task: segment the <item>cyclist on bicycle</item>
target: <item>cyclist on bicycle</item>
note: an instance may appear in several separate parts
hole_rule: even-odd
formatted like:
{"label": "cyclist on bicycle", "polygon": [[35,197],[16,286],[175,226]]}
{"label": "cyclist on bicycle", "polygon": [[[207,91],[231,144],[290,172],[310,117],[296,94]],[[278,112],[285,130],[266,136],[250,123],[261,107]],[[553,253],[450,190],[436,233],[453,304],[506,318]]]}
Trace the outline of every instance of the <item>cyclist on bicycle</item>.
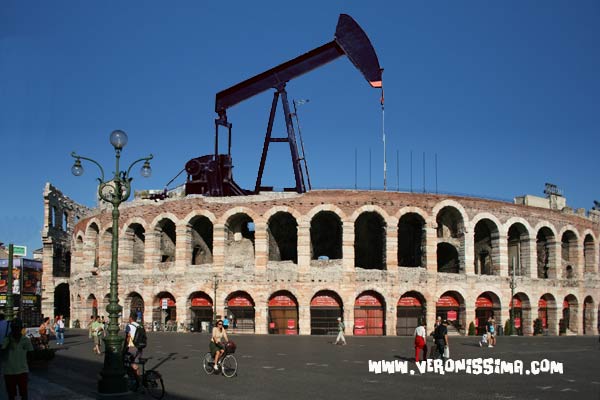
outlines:
{"label": "cyclist on bicycle", "polygon": [[134,339],[137,328],[141,326],[135,321],[137,317],[135,313],[131,313],[129,317],[129,322],[125,329],[126,336],[125,341],[124,358],[128,359],[132,369],[135,371],[137,377],[139,378],[140,374],[140,371],[138,363],[143,354],[143,349],[135,347]]}
{"label": "cyclist on bicycle", "polygon": [[216,325],[217,326],[213,328],[211,340],[209,345],[211,354],[214,359],[214,367],[215,371],[218,371],[219,367],[218,363],[219,359],[223,354],[225,350],[222,342],[228,342],[228,339],[226,331],[223,327],[223,320],[218,320]]}

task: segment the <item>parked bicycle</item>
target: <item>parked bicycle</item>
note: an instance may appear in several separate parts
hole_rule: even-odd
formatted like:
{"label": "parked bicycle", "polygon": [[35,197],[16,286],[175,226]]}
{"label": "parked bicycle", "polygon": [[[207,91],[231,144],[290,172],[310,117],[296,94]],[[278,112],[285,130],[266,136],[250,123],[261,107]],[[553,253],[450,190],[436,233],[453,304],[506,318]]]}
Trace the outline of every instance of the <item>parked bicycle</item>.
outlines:
{"label": "parked bicycle", "polygon": [[140,386],[144,388],[144,393],[148,394],[155,399],[162,399],[165,393],[163,380],[161,374],[157,371],[153,369],[146,371],[144,366],[149,359],[140,357],[137,363],[141,368],[141,372],[140,376],[137,375],[131,364],[131,360],[129,357],[125,357],[124,362],[128,380],[129,390],[133,392],[140,390]]}
{"label": "parked bicycle", "polygon": [[[237,374],[238,365],[237,360],[233,354],[235,353],[236,347],[235,342],[230,341],[225,344],[225,351],[218,363],[219,369],[225,377],[231,378]],[[214,363],[214,359],[211,353],[207,352],[204,357],[203,362],[203,367],[206,373],[210,375],[215,372]]]}

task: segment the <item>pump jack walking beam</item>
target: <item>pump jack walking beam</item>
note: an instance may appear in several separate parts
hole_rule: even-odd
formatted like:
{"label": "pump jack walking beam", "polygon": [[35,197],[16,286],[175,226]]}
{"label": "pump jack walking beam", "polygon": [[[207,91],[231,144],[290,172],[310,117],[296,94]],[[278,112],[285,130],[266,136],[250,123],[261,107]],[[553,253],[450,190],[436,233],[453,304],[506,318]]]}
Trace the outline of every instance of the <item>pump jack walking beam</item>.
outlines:
{"label": "pump jack walking beam", "polygon": [[[263,171],[270,142],[289,142],[297,192],[302,193],[306,191],[297,146],[289,104],[285,87],[286,83],[293,79],[334,60],[345,54],[355,66],[363,75],[373,88],[382,88],[382,73],[376,53],[367,36],[360,26],[348,15],[341,14],[337,24],[334,40],[298,57],[246,80],[218,93],[215,100],[215,112],[219,115],[215,122],[216,131],[215,148],[215,159],[218,155],[218,130],[220,125],[229,128],[229,149],[231,145],[231,125],[227,119],[227,109],[258,94],[270,89],[276,89],[273,101],[255,188],[255,192],[260,191]],[[281,98],[287,129],[287,138],[272,138],[271,134],[274,117],[279,96]]]}

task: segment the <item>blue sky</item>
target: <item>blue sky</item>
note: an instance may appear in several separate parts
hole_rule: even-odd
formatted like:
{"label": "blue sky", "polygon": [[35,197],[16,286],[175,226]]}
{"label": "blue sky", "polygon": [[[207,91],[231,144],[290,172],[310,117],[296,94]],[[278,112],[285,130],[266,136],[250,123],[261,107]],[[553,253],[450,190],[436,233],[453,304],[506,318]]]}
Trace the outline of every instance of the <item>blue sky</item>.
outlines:
{"label": "blue sky", "polygon": [[[434,156],[438,157],[438,190],[507,199],[527,193],[541,195],[545,182],[553,182],[564,190],[570,206],[590,208],[594,199],[600,199],[597,154],[600,144],[600,54],[598,50],[600,7],[599,1],[427,1],[346,1],[258,2],[158,1],[130,2],[30,1],[4,0],[0,2],[0,171],[4,188],[0,200],[0,241],[29,245],[30,251],[39,247],[43,215],[42,193],[45,182],[51,182],[74,200],[94,206],[96,171],[86,164],[86,173],[78,179],[70,174],[72,150],[99,160],[110,171],[114,155],[107,139],[112,129],[124,129],[130,137],[122,157],[127,162],[153,152],[153,176],[147,180],[135,175],[134,189],[162,188],[191,158],[211,153],[214,145],[214,96],[219,91],[332,40],[339,13],[349,13],[367,32],[384,68],[385,124],[388,141],[388,187],[410,188],[409,156],[413,151],[413,189],[423,191],[422,155],[426,153],[425,179],[427,191],[435,191]],[[346,58],[342,58],[288,83],[289,99],[311,99],[299,111],[313,186],[319,188],[354,188],[354,153],[358,150],[358,187],[383,187],[380,92],[370,86]],[[268,91],[228,110],[233,127],[234,178],[245,188],[254,187],[272,94]],[[276,143],[271,146],[263,183],[277,187],[294,186],[288,148]],[[281,117],[276,121],[275,134],[285,132]],[[372,154],[372,171],[369,179],[369,148]],[[396,177],[397,150],[400,174]]]}

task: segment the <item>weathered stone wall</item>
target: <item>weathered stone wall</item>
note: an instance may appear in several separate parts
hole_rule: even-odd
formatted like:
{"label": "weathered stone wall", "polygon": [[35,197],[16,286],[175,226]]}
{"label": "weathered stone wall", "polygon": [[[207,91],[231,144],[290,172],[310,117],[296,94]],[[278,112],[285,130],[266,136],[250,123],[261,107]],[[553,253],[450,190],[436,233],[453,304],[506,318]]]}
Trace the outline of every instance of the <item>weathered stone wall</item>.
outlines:
{"label": "weathered stone wall", "polygon": [[[218,280],[216,301],[217,313],[223,315],[229,293],[240,290],[247,292],[255,303],[257,333],[267,333],[268,300],[274,292],[288,290],[298,301],[300,334],[310,334],[310,301],[321,290],[333,290],[342,299],[344,316],[348,328],[354,325],[354,302],[364,291],[375,291],[385,300],[385,334],[395,335],[397,302],[406,292],[418,292],[426,302],[427,325],[433,326],[438,298],[452,291],[461,302],[463,327],[475,319],[475,302],[483,292],[495,300],[496,319],[500,324],[509,318],[511,255],[519,249],[519,269],[515,291],[528,308],[523,317],[525,333],[531,333],[531,321],[537,317],[538,300],[545,295],[549,300],[549,332],[556,335],[564,298],[572,294],[580,311],[570,329],[578,333],[583,333],[583,308],[585,299],[592,326],[596,326],[597,312],[589,313],[589,307],[598,310],[600,287],[598,267],[600,230],[598,219],[553,210],[473,198],[423,194],[363,191],[314,191],[306,194],[279,194],[226,198],[208,198],[193,196],[161,202],[137,201],[122,206],[120,225],[120,276],[119,296],[123,305],[134,292],[144,299],[146,321],[150,322],[159,292],[168,292],[175,296],[178,322],[189,322],[190,294],[201,291],[214,298],[214,279]],[[93,252],[75,252],[70,280],[73,312],[82,321],[90,315],[88,297],[103,299],[108,287],[110,271],[101,259],[99,271],[93,271]],[[383,269],[355,268],[356,252],[364,250],[355,244],[356,222],[363,213],[377,213],[381,218],[384,232]],[[278,257],[269,257],[275,246],[271,241],[269,228],[271,217],[280,212],[290,213],[296,223],[289,226],[297,232],[297,261],[277,261]],[[401,217],[410,213],[418,215],[424,222],[415,264],[423,267],[398,267],[399,232],[398,223]],[[333,213],[341,223],[340,259],[316,260],[311,239],[328,240],[337,235],[336,230],[328,228],[316,233],[312,224],[321,211]],[[192,258],[194,243],[199,243],[193,232],[193,219],[199,216],[205,216],[212,225],[212,261],[195,265]],[[482,219],[493,229],[488,243],[490,275],[481,275],[481,267],[477,273],[475,227]],[[86,243],[90,226],[96,224],[101,236],[112,224],[110,211],[97,209],[95,214],[79,222],[73,233],[74,242]],[[458,251],[459,273],[438,273],[437,250],[439,243],[451,244]],[[166,218],[175,224],[175,261],[161,262],[161,224]],[[543,228],[552,233],[553,239],[546,243],[553,255],[547,258],[549,279],[538,278],[538,251],[537,234]],[[145,234],[143,263],[133,263],[131,235],[123,235],[133,223],[142,225]],[[577,272],[568,279],[561,262],[561,241],[566,232],[576,238],[569,250],[569,263]],[[519,244],[509,251],[509,229],[519,225]],[[438,223],[441,210],[451,216]],[[361,231],[365,240],[370,241],[368,229]]]}

